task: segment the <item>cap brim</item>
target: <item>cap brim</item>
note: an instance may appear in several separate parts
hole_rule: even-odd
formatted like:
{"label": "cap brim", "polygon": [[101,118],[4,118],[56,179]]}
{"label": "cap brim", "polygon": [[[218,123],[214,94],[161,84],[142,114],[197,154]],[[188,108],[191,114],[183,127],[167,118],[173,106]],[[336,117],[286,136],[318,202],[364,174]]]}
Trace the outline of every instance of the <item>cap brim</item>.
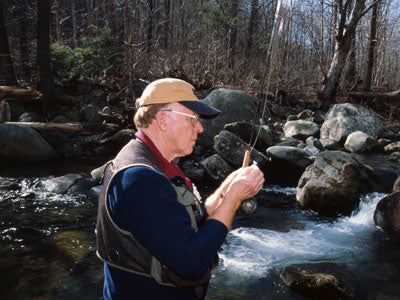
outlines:
{"label": "cap brim", "polygon": [[207,119],[211,119],[219,115],[220,114],[220,110],[214,108],[206,104],[199,101],[179,101],[180,104],[188,108],[193,111],[198,113],[201,118]]}

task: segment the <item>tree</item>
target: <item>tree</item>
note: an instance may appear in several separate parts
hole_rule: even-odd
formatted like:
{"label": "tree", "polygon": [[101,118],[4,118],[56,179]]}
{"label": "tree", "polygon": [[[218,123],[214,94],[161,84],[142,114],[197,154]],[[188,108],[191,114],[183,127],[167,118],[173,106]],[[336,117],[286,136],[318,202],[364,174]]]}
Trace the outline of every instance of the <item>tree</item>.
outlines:
{"label": "tree", "polygon": [[335,38],[335,48],[333,58],[326,78],[325,79],[322,91],[320,95],[321,98],[328,103],[331,103],[335,100],[338,87],[344,66],[353,41],[358,23],[363,15],[365,15],[370,8],[377,4],[380,0],[376,1],[365,10],[365,4],[366,0],[353,0],[355,1],[347,0],[346,1],[340,0],[336,0],[340,17]]}
{"label": "tree", "polygon": [[366,66],[364,81],[365,90],[370,92],[372,81],[372,75],[374,63],[375,49],[376,44],[377,24],[378,4],[372,8],[370,25],[370,29],[368,43],[368,58]]}
{"label": "tree", "polygon": [[37,28],[38,33],[37,38],[37,86],[39,90],[42,94],[42,100],[44,108],[44,112],[46,115],[52,89],[52,81],[50,75],[50,34],[49,36],[50,28],[50,0],[37,0],[38,23]]}
{"label": "tree", "polygon": [[2,0],[0,0],[0,85],[16,85],[17,83],[10,51],[9,46],[8,36],[3,13],[4,13],[5,9],[4,5]]}

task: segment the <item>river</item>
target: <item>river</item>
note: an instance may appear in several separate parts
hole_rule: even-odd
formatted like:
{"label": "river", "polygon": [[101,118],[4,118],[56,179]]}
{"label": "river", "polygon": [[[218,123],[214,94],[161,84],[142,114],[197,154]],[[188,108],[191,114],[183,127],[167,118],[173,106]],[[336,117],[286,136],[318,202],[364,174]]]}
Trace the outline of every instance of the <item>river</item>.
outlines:
{"label": "river", "polygon": [[[351,216],[333,219],[323,217],[297,206],[295,199],[295,189],[276,186],[265,186],[257,197],[259,206],[253,215],[237,215],[232,228],[220,252],[220,264],[213,272],[207,299],[307,299],[287,288],[279,275],[283,268],[293,264],[327,262],[337,265],[353,277],[362,299],[400,299],[400,244],[391,239],[373,224],[373,214],[376,204],[385,194],[372,193],[362,197],[360,206]],[[23,166],[1,173],[0,183],[3,187],[0,197],[0,299],[101,299],[102,279],[102,265],[95,255],[95,242],[94,229],[97,205],[94,197],[62,195],[46,192],[40,183],[49,173],[59,175],[70,171],[72,165],[54,166],[38,169],[34,172]],[[80,168],[88,170],[94,166],[78,164]]]}

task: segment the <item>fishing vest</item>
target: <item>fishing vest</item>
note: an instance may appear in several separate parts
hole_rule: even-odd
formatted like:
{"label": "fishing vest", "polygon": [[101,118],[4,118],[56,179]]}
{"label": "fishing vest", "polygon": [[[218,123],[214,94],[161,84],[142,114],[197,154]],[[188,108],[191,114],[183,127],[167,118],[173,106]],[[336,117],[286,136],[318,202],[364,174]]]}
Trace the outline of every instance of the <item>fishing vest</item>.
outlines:
{"label": "fishing vest", "polygon": [[[145,166],[161,172],[157,163],[153,157],[149,149],[139,140],[131,140],[119,153],[114,160],[110,161],[105,169],[104,173],[102,189],[99,197],[97,223],[96,227],[97,245],[97,255],[101,260],[114,267],[120,269],[140,275],[153,278],[160,285],[175,287],[199,287],[210,280],[212,263],[200,279],[190,280],[182,278],[176,274],[156,258],[150,254],[150,252],[139,243],[130,232],[118,227],[111,218],[106,204],[109,185],[113,177],[118,173],[128,168],[139,166]],[[170,181],[176,192],[178,201],[185,206],[190,217],[191,221],[191,225],[197,232],[198,228],[195,213],[204,217],[205,211],[201,207],[200,203],[194,194],[185,187],[176,185]]]}

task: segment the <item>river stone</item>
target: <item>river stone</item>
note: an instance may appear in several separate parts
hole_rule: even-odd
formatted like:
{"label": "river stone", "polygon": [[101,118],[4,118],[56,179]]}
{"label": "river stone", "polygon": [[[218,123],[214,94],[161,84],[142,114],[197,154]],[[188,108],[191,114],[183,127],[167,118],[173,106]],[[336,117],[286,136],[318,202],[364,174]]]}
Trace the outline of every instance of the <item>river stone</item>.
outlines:
{"label": "river stone", "polygon": [[254,114],[256,107],[255,101],[247,94],[243,91],[220,88],[211,92],[202,102],[215,108],[220,110],[221,112],[218,116],[212,119],[202,119],[201,122],[205,130],[198,136],[198,144],[202,146],[211,146],[214,141],[214,136],[218,134],[224,127],[227,124],[235,122],[252,122],[254,118]]}
{"label": "river stone", "polygon": [[[225,130],[222,130],[217,137],[214,146],[214,150],[225,160],[237,168],[242,166],[242,164],[245,152],[247,149],[247,144],[237,136]],[[267,157],[255,149],[252,149],[250,157],[250,164],[255,160],[261,170],[266,170],[268,163]]]}
{"label": "river stone", "polygon": [[90,123],[96,123],[101,122],[102,118],[99,112],[99,109],[93,105],[91,104],[88,105],[82,109],[82,113],[83,113],[86,120]]}
{"label": "river stone", "polygon": [[333,139],[329,139],[321,138],[319,140],[324,148],[324,149],[329,150],[338,150],[343,147],[339,144],[339,142]]}
{"label": "river stone", "polygon": [[132,139],[135,138],[135,133],[137,132],[133,129],[122,129],[113,135],[113,136],[100,140],[100,143],[114,150],[118,151],[124,146]]}
{"label": "river stone", "polygon": [[273,146],[268,148],[266,152],[267,156],[271,158],[271,162],[274,163],[276,159],[278,161],[282,161],[304,169],[314,161],[310,157],[311,155],[303,150],[296,147],[286,146]]}
{"label": "river stone", "polygon": [[384,147],[384,151],[387,152],[389,152],[400,151],[400,141],[396,141],[398,142],[394,142],[389,144]]}
{"label": "river stone", "polygon": [[72,259],[74,263],[77,263],[89,255],[93,255],[94,249],[92,236],[85,232],[81,231],[75,231],[71,230],[69,231],[63,231],[54,233],[53,238],[55,245],[55,249],[70,259]]}
{"label": "river stone", "polygon": [[354,299],[356,295],[355,281],[353,277],[339,266],[334,264],[326,263],[317,263],[315,264],[302,264],[292,265],[283,269],[280,276],[287,285],[294,291],[310,299]]}
{"label": "river stone", "polygon": [[311,136],[306,139],[306,144],[309,146],[311,146],[315,147],[321,151],[325,150],[324,149],[323,145],[321,144],[320,140],[312,136]]}
{"label": "river stone", "polygon": [[47,191],[59,194],[81,193],[85,193],[89,191],[89,190],[98,183],[94,179],[77,174],[72,173],[59,177],[51,178],[44,181],[41,184]]}
{"label": "river stone", "polygon": [[373,112],[361,106],[348,103],[343,104],[337,104],[331,107],[331,108],[326,115],[325,120],[321,127],[321,132],[320,134],[321,138],[328,138],[333,139],[343,144],[349,134],[355,131],[362,131],[376,139],[379,137],[384,130],[384,126],[378,116]]}
{"label": "river stone", "polygon": [[398,191],[386,196],[379,201],[374,212],[374,221],[375,225],[380,227],[384,231],[390,234],[392,234],[398,238],[400,238],[400,192]]}
{"label": "river stone", "polygon": [[200,162],[200,163],[204,168],[210,177],[215,181],[219,183],[220,182],[224,180],[230,173],[234,171],[234,168],[225,161],[220,155],[216,154],[215,154]]}
{"label": "river stone", "polygon": [[252,134],[253,125],[251,123],[243,122],[234,122],[224,126],[224,130],[226,130],[234,134],[240,138],[247,143],[251,142],[249,141],[252,136],[252,144],[254,143],[254,139],[258,136],[255,148],[261,152],[265,151],[268,147],[273,145],[273,137],[271,132],[268,126],[266,125],[263,126],[257,125],[255,127]]}
{"label": "river stone", "polygon": [[329,216],[336,216],[340,214],[349,215],[358,204],[362,193],[371,192],[372,185],[368,175],[369,170],[362,164],[352,157],[351,154],[339,151],[324,151],[319,154],[312,165],[308,166],[299,181],[297,189],[296,199],[303,207],[308,208]]}
{"label": "river stone", "polygon": [[20,161],[32,161],[49,160],[56,157],[57,155],[53,148],[38,134],[38,132],[31,128],[8,124],[0,124],[0,158],[10,159]]}
{"label": "river stone", "polygon": [[275,145],[276,146],[287,146],[296,147],[302,142],[296,139],[287,139],[289,140],[285,140]]}
{"label": "river stone", "polygon": [[295,121],[290,121],[286,122],[283,129],[284,131],[284,136],[287,138],[294,138],[298,139],[303,140],[310,136],[318,136],[319,132],[319,125],[313,122],[308,121],[304,120],[297,120]]}
{"label": "river stone", "polygon": [[364,132],[360,131],[355,131],[348,135],[348,136],[344,145],[344,148],[349,151],[352,152],[360,153],[364,152],[368,152],[372,150],[378,146],[378,143],[376,139]]}

